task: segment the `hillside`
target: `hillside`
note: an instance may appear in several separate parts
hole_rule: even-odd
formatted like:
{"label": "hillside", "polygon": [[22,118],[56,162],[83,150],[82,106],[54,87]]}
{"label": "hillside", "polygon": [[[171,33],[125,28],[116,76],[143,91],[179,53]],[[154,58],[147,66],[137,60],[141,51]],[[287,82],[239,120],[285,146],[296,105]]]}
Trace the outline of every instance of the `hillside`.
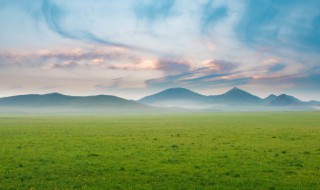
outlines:
{"label": "hillside", "polygon": [[251,105],[258,104],[262,104],[262,99],[243,90],[236,87],[233,88],[225,93],[220,95],[209,96],[208,99],[211,103],[215,103],[231,105],[244,105],[246,104]]}
{"label": "hillside", "polygon": [[206,100],[206,96],[197,93],[187,89],[183,88],[172,88],[165,90],[155,94],[148,96],[145,97],[139,100],[139,102],[149,105],[159,106],[166,107],[172,107],[193,108],[197,108],[203,104],[204,104]]}
{"label": "hillside", "polygon": [[198,110],[203,111],[270,111],[293,110],[306,110],[319,109],[320,102],[314,101],[304,102],[290,95],[282,94],[278,96],[272,94],[263,99],[241,89],[234,87],[225,93],[218,95],[212,95],[206,96],[184,88],[171,88],[143,98],[137,101],[128,100],[115,96],[107,95],[85,96],[69,96],[57,93],[53,93],[41,95],[37,94],[20,95],[10,97],[0,98],[0,113],[33,112],[66,112],[70,113],[85,112],[95,113],[96,112],[133,112],[176,111]]}
{"label": "hillside", "polygon": [[96,111],[100,112],[107,111],[120,111],[147,110],[152,108],[150,107],[131,100],[128,100],[114,96],[107,95],[87,96],[70,96],[64,95],[57,93],[50,93],[52,94],[37,95],[39,94],[22,95],[3,98],[0,98],[0,109],[5,110],[11,110],[13,111],[18,110],[22,111],[26,110],[39,111],[43,110],[47,112],[51,110],[54,111],[74,112],[81,111],[95,112]]}

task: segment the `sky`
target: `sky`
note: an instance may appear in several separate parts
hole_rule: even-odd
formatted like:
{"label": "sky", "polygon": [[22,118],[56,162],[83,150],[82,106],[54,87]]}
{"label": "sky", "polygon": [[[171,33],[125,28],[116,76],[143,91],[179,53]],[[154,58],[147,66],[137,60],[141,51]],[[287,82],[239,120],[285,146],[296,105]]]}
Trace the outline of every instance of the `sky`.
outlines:
{"label": "sky", "polygon": [[288,93],[303,100],[320,99],[320,0],[196,0],[89,0],[0,0],[0,97],[22,94],[41,94],[55,92],[71,95],[82,95],[109,94],[131,99],[137,99],[168,88],[183,87],[205,94],[220,94],[235,86],[262,97],[272,94]]}

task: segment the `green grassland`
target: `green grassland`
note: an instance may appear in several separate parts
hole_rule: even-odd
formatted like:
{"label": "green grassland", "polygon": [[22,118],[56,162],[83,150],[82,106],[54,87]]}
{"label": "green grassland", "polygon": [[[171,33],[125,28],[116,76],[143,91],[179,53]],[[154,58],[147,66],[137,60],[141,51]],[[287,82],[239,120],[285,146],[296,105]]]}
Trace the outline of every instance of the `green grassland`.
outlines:
{"label": "green grassland", "polygon": [[320,112],[284,112],[282,113],[194,113],[158,115],[154,114],[144,115],[135,114],[129,115],[86,115],[62,116],[0,115],[0,189],[167,189],[320,189]]}

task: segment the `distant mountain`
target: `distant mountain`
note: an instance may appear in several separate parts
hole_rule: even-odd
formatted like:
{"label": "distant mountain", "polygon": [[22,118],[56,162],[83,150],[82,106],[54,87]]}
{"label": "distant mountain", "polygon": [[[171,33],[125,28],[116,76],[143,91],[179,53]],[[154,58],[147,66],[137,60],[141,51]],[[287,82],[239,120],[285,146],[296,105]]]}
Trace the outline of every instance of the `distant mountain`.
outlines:
{"label": "distant mountain", "polygon": [[262,99],[243,90],[236,87],[233,88],[225,93],[220,95],[209,96],[208,99],[209,99],[211,103],[226,104],[235,104],[239,105],[246,104],[262,104]]}
{"label": "distant mountain", "polygon": [[87,96],[82,97],[80,96],[68,96],[57,93],[50,93],[52,94],[37,95],[39,94],[22,95],[3,98],[0,98],[0,108],[11,109],[15,108],[20,109],[39,109],[37,110],[46,109],[57,109],[66,110],[70,109],[75,110],[87,110],[102,111],[125,110],[132,110],[151,109],[147,106],[134,101],[128,100],[114,96],[107,95]]}
{"label": "distant mountain", "polygon": [[184,88],[171,88],[163,91],[143,98],[138,101],[145,104],[156,106],[167,107],[175,107],[203,109],[211,109],[217,107],[217,105],[257,105],[263,103],[262,99],[236,87],[221,95],[209,96],[205,96]]}
{"label": "distant mountain", "polygon": [[185,111],[189,110],[226,111],[261,111],[284,110],[303,110],[320,109],[320,102],[314,101],[304,102],[290,95],[282,94],[278,96],[272,94],[267,97],[262,99],[241,89],[235,87],[223,94],[206,96],[184,88],[171,88],[143,98],[137,101],[129,100],[109,95],[85,96],[69,96],[57,93],[46,94],[42,95],[36,94],[23,95],[0,98],[0,113],[35,112],[47,112],[60,113],[65,112],[72,113],[83,112],[87,113],[104,112],[122,112],[157,111]]}
{"label": "distant mountain", "polygon": [[319,101],[315,101],[313,100],[308,102],[307,103],[311,106],[320,106],[320,102]]}
{"label": "distant mountain", "polygon": [[47,94],[43,95],[35,94],[21,95],[3,98],[0,99],[0,106],[25,106],[30,107],[47,106],[51,106],[66,105],[67,101],[70,101],[76,99],[77,97],[66,96],[61,94],[55,93],[51,93],[53,94]]}
{"label": "distant mountain", "polygon": [[184,88],[171,88],[166,90],[165,90],[155,94],[148,96],[145,97],[139,100],[139,102],[150,105],[166,107],[180,107],[187,108],[201,105],[205,102],[207,97],[205,96],[192,91]]}
{"label": "distant mountain", "polygon": [[306,105],[306,103],[292,96],[291,96],[284,94],[282,94],[278,96],[273,96],[273,98],[271,99],[269,99],[268,105],[277,106],[301,106]]}
{"label": "distant mountain", "polygon": [[313,107],[319,107],[320,105],[317,101],[304,102],[292,96],[287,95],[283,94],[278,96],[272,94],[264,99],[261,98],[243,90],[235,87],[225,93],[220,95],[215,95],[205,96],[184,88],[171,88],[163,91],[143,98],[138,101],[148,105],[163,107],[175,107],[196,109],[217,110],[244,110],[248,111],[253,110],[275,110],[302,109],[313,109]]}
{"label": "distant mountain", "polygon": [[273,94],[272,94],[267,97],[263,99],[263,100],[265,104],[269,104],[276,99],[277,99],[278,96],[277,96]]}

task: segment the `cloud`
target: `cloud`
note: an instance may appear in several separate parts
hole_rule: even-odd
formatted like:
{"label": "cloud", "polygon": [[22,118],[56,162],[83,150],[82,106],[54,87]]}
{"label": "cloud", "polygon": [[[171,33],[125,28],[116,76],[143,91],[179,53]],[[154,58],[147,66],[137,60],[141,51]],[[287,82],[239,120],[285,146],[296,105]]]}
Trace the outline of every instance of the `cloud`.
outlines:
{"label": "cloud", "polygon": [[157,70],[156,65],[156,60],[150,59],[146,59],[138,58],[134,60],[134,61],[126,63],[116,64],[104,65],[105,70],[106,69],[115,70],[131,70],[135,71],[144,70]]}
{"label": "cloud", "polygon": [[134,64],[140,61],[139,56],[125,49],[110,47],[88,47],[84,48],[75,48],[47,50],[29,51],[24,50],[4,51],[0,51],[0,67],[39,67],[47,69],[73,69],[79,67],[96,67],[105,68],[105,64],[106,65],[116,62],[128,62]]}
{"label": "cloud", "polygon": [[[297,79],[293,80],[293,83],[295,86],[297,88],[313,92],[318,91],[319,91],[320,87],[320,73],[308,75],[300,78],[295,78]],[[316,98],[319,100],[320,100],[320,98]]]}
{"label": "cloud", "polygon": [[165,19],[173,15],[173,11],[172,10],[175,3],[175,0],[159,0],[155,1],[151,0],[139,0],[133,10],[135,15],[137,19],[144,20],[145,20],[150,24],[155,21],[157,21]]}
{"label": "cloud", "polygon": [[[285,75],[291,73],[295,73],[295,74],[300,73],[296,71],[303,69],[305,67],[298,66],[288,60],[283,59],[279,60],[279,58],[275,57],[271,57],[267,58],[263,61],[257,66],[252,67],[248,72],[254,72],[258,74],[253,74],[253,77],[256,78],[271,78],[276,77],[280,75]],[[285,71],[287,68],[288,72],[286,74]]]}
{"label": "cloud", "polygon": [[65,61],[61,63],[57,63],[49,64],[47,68],[50,69],[71,69],[75,68],[79,66],[79,63],[74,61]]}
{"label": "cloud", "polygon": [[[243,15],[235,27],[235,34],[237,34],[238,39],[247,45],[252,47],[261,46],[284,47],[292,49],[302,49],[307,48],[312,51],[319,51],[320,49],[319,42],[320,44],[320,32],[319,28],[320,20],[320,10],[314,7],[320,7],[320,1],[314,0],[307,1],[293,0],[272,1],[266,0],[257,1],[255,0],[248,0],[246,3],[246,7]],[[308,14],[306,14],[306,10],[308,10]]]}
{"label": "cloud", "polygon": [[109,84],[103,84],[105,85],[98,84],[100,85],[95,85],[95,88],[104,90],[111,89],[115,89],[123,87],[126,83],[126,80],[123,78],[115,78],[117,79],[113,79],[109,81]]}
{"label": "cloud", "polygon": [[50,29],[58,34],[63,37],[76,40],[82,40],[96,43],[101,44],[108,46],[118,47],[132,49],[140,49],[129,45],[115,42],[106,40],[98,37],[89,31],[84,29],[85,30],[68,30],[65,26],[64,28],[63,22],[66,18],[67,12],[67,10],[60,6],[54,3],[50,0],[43,0],[42,11],[44,18],[45,21]]}
{"label": "cloud", "polygon": [[93,47],[95,48],[86,47],[88,48],[63,49],[61,50],[46,50],[38,52],[38,54],[44,61],[52,59],[55,59],[61,61],[91,61],[95,63],[101,62],[101,60],[112,60],[130,58],[128,57],[132,55],[127,51],[123,49],[119,48]]}
{"label": "cloud", "polygon": [[252,79],[251,77],[237,76],[231,73],[217,74],[206,74],[202,76],[198,77],[196,76],[199,74],[196,70],[195,72],[184,73],[176,75],[170,75],[162,78],[154,79],[147,80],[146,83],[148,87],[155,88],[167,88],[179,86],[184,87],[192,87],[200,89],[210,88],[214,87],[229,86],[241,85],[249,83]]}
{"label": "cloud", "polygon": [[[93,17],[85,18],[82,23],[78,21],[90,10],[89,7],[82,7],[86,5],[83,1],[79,3],[75,1],[65,2],[56,1],[52,0],[34,0],[26,1],[12,0],[1,3],[4,5],[0,7],[0,9],[10,10],[10,11],[14,10],[12,14],[5,15],[14,18],[21,16],[23,14],[13,14],[23,12],[30,16],[37,24],[37,29],[41,29],[40,22],[45,24],[49,29],[60,36],[64,38],[83,42],[99,44],[104,46],[125,48],[127,49],[157,54],[158,52],[147,48],[139,47],[135,45],[131,45],[127,42],[121,43],[119,38],[111,40],[105,37],[102,37],[97,34],[97,32],[101,34],[105,31],[104,36],[109,36],[108,29],[101,30],[102,26],[96,26],[100,30],[93,30],[97,28],[92,27],[92,24],[88,24],[89,20],[94,18],[94,20],[101,21],[100,18]],[[104,22],[112,22],[111,20],[103,19]],[[107,15],[98,15],[102,18]],[[96,11],[101,11],[102,7]],[[79,7],[83,9],[80,9],[81,13],[79,13]],[[30,26],[35,23],[29,23]],[[94,12],[93,16],[97,16]],[[107,25],[110,23],[105,23],[103,24]],[[117,3],[111,3],[113,5]],[[24,17],[19,19],[25,19]],[[106,3],[101,4],[105,5]],[[94,6],[91,8],[94,9]],[[97,4],[100,2],[96,2]]]}
{"label": "cloud", "polygon": [[131,89],[144,88],[145,86],[145,84],[140,82],[141,81],[136,81],[130,77],[124,78],[126,77],[118,77],[120,78],[111,79],[104,83],[106,84],[100,84],[93,86],[97,89],[105,91],[107,90],[122,89],[126,90]]}
{"label": "cloud", "polygon": [[184,69],[184,73],[182,70],[178,73],[167,73],[167,76],[160,78],[153,79],[146,81],[147,85],[150,87],[158,87],[165,88],[177,86],[189,87],[206,88],[216,86],[221,86],[225,85],[228,86],[244,84],[248,83],[251,79],[251,77],[245,76],[238,72],[236,72],[240,64],[238,63],[222,60],[211,60],[209,61],[205,61],[202,67],[194,68],[189,67]]}
{"label": "cloud", "polygon": [[[32,63],[33,61],[33,56],[27,52],[25,51],[16,50],[10,51],[0,50],[0,67],[4,68],[8,67],[15,66],[21,67],[25,65],[25,63]],[[29,66],[34,66],[34,64],[33,64]]]}
{"label": "cloud", "polygon": [[269,87],[276,88],[280,88],[283,93],[283,89],[284,90],[292,92],[304,92],[302,93],[306,96],[310,95],[309,94],[305,92],[319,93],[320,83],[320,67],[317,66],[310,69],[306,69],[301,71],[298,73],[290,74],[282,72],[271,73],[267,73],[264,75],[256,76],[252,77],[252,81],[249,83],[256,85],[260,87],[271,88]]}
{"label": "cloud", "polygon": [[222,19],[226,17],[227,17],[228,13],[227,7],[223,6],[220,6],[218,7],[214,5],[214,1],[212,0],[208,0],[206,4],[203,6],[202,11],[200,23],[200,27],[202,32],[206,34],[209,33],[210,33],[210,31],[214,25],[215,24]]}
{"label": "cloud", "polygon": [[204,64],[205,67],[220,73],[230,72],[236,70],[242,64],[238,63],[224,60],[207,60],[209,61],[205,61]]}
{"label": "cloud", "polygon": [[57,33],[61,36],[68,38],[74,39],[78,39],[79,37],[74,34],[75,33],[70,32],[65,29],[64,28],[61,23],[62,22],[66,15],[66,10],[64,10],[60,7],[54,3],[49,0],[44,0],[42,6],[42,12],[46,23],[51,30]]}
{"label": "cloud", "polygon": [[[33,0],[23,1],[15,0],[6,1],[0,2],[3,5],[0,7],[7,8],[13,6],[17,7],[21,9],[31,16],[36,22],[44,21],[48,28],[62,37],[70,39],[91,42],[105,45],[106,46],[119,47],[131,49],[134,49],[135,47],[125,44],[115,42],[100,38],[92,33],[90,30],[84,28],[82,29],[70,29],[70,24],[67,28],[65,20],[68,20],[70,16],[69,11],[65,6],[60,5],[52,0]],[[135,48],[138,50],[140,48]]]}
{"label": "cloud", "polygon": [[293,75],[289,82],[291,82],[297,87],[314,91],[318,91],[320,88],[320,66],[316,66],[306,71],[305,71],[299,75]]}
{"label": "cloud", "polygon": [[148,59],[140,58],[135,60],[135,62],[131,62],[118,64],[114,64],[104,65],[105,70],[106,69],[117,70],[137,70],[135,71],[142,70],[155,70],[162,71],[165,75],[172,74],[182,73],[186,72],[190,70],[190,64],[188,61],[181,59],[164,58],[158,59]]}
{"label": "cloud", "polygon": [[13,0],[8,1],[6,0],[0,0],[0,10],[3,9],[8,8],[12,8],[12,7],[21,9],[25,11],[34,19],[38,21],[39,17],[41,17],[42,13],[41,9],[42,3],[42,1],[38,0],[27,0],[29,1]]}
{"label": "cloud", "polygon": [[11,86],[5,89],[12,90],[19,90],[23,89],[23,86],[19,85],[13,85],[15,86]]}
{"label": "cloud", "polygon": [[281,71],[286,68],[286,65],[281,63],[278,63],[274,64],[269,67],[267,72],[270,73],[278,72]]}
{"label": "cloud", "polygon": [[159,60],[158,60],[156,65],[156,69],[164,71],[166,73],[179,73],[186,72],[190,70],[190,64],[188,61],[181,59],[172,59],[164,58]]}
{"label": "cloud", "polygon": [[46,50],[30,51],[23,50],[7,51],[0,51],[0,55],[1,67],[37,67],[45,69],[62,69],[69,70],[79,68],[97,68],[111,70],[130,70],[134,71],[145,70],[151,70],[162,71],[166,74],[172,74],[190,71],[190,63],[184,59],[166,58],[162,58],[152,57],[148,58],[143,54],[132,52],[126,49],[115,47],[96,47],[88,46],[83,48],[67,48]]}

